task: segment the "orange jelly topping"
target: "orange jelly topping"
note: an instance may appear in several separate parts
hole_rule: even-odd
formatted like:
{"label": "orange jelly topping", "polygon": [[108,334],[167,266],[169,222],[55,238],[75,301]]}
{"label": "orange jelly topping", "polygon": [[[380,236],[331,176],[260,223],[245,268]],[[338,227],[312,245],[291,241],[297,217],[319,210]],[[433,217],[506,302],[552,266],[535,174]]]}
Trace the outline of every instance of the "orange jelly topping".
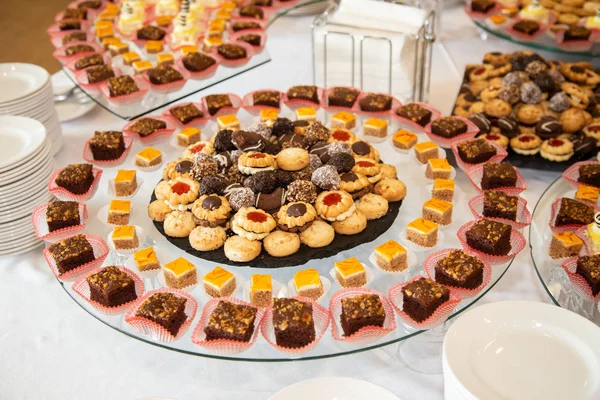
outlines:
{"label": "orange jelly topping", "polygon": [[335,140],[344,141],[349,140],[350,138],[350,136],[348,132],[340,130],[336,130],[332,135],[332,136]]}
{"label": "orange jelly topping", "polygon": [[372,162],[368,161],[359,161],[355,164],[358,165],[360,167],[372,167],[374,164]]}
{"label": "orange jelly topping", "polygon": [[191,153],[195,154],[202,151],[204,149],[205,145],[204,143],[194,146],[191,150]]}
{"label": "orange jelly topping", "polygon": [[332,206],[337,204],[341,201],[342,197],[339,193],[330,193],[323,198],[323,203],[327,206]]}
{"label": "orange jelly topping", "polygon": [[248,219],[253,222],[262,223],[266,221],[267,220],[267,216],[264,213],[260,212],[254,211],[249,213],[248,212],[247,217]]}
{"label": "orange jelly topping", "polygon": [[188,192],[190,190],[190,186],[187,184],[183,182],[178,182],[171,186],[172,191],[177,194],[180,195],[181,195]]}
{"label": "orange jelly topping", "polygon": [[256,153],[249,155],[248,158],[257,159],[265,158],[266,156],[265,154],[261,153]]}

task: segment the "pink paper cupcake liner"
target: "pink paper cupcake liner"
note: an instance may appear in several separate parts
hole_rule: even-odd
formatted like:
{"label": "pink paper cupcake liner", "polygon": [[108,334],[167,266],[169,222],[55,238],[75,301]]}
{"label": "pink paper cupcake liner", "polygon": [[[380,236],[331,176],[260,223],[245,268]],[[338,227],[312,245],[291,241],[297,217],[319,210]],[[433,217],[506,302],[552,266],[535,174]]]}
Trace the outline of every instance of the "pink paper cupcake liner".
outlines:
{"label": "pink paper cupcake liner", "polygon": [[[101,46],[96,43],[92,42],[72,42],[58,48],[53,52],[53,56],[62,63],[65,64],[69,62],[89,55],[95,52],[100,53],[104,53],[105,49]],[[88,45],[95,49],[92,51],[82,52],[72,55],[66,55],[65,52],[66,49],[72,46],[79,45],[83,44]]]}
{"label": "pink paper cupcake liner", "polygon": [[[260,105],[254,105],[253,95],[256,93],[268,91],[279,91],[274,89],[261,89],[263,90],[258,90],[247,94],[243,97],[241,107],[250,113],[254,115],[258,115],[262,109],[274,109],[270,106]],[[281,109],[281,100],[283,95],[280,91],[280,96],[279,107],[276,107],[277,110]]]}
{"label": "pink paper cupcake liner", "polygon": [[[61,31],[59,25],[60,27],[60,22],[64,22],[62,21],[61,21],[53,23],[48,29],[47,27],[47,33],[52,36],[62,34],[65,32],[72,32],[75,30],[65,31]],[[90,31],[90,24],[88,21],[84,20],[64,20],[67,21],[80,21],[81,23],[81,28],[80,30],[88,32]]]}
{"label": "pink paper cupcake liner", "polygon": [[41,240],[52,243],[73,236],[82,232],[86,225],[88,217],[87,209],[85,203],[79,203],[78,208],[80,220],[80,224],[75,226],[64,228],[50,232],[48,226],[46,219],[46,213],[48,206],[52,203],[47,203],[39,206],[33,210],[31,219],[35,230],[36,237]]}
{"label": "pink paper cupcake liner", "polygon": [[[341,111],[350,112],[354,112],[353,110],[356,100],[351,107],[333,106],[329,106],[329,96],[335,89],[340,87],[352,90],[357,90],[361,92],[359,89],[353,87],[347,86],[336,86],[323,90],[323,94],[320,98],[324,109],[328,112],[337,112]],[[360,92],[359,95],[360,97]]]}
{"label": "pink paper cupcake liner", "polygon": [[235,9],[231,14],[232,19],[236,19],[235,20],[243,18],[247,20],[267,23],[270,19],[270,16],[273,10],[269,7],[256,6],[261,9],[262,9],[264,13],[263,18],[255,18],[243,16],[242,17],[239,13],[239,9]]}
{"label": "pink paper cupcake liner", "polygon": [[57,170],[51,175],[48,186],[48,190],[56,197],[60,200],[65,201],[76,201],[80,202],[88,200],[94,195],[98,187],[99,182],[103,171],[97,168],[93,168],[92,172],[94,177],[94,181],[86,193],[82,194],[75,194],[57,185],[55,181],[57,176],[63,170],[61,169]]}
{"label": "pink paper cupcake liner", "polygon": [[[153,290],[145,293],[142,297],[138,298],[125,316],[125,321],[145,336],[149,336],[153,339],[162,342],[169,343],[182,337],[190,326],[196,314],[198,304],[194,297],[183,291],[171,288],[163,288],[161,289]],[[143,317],[135,315],[142,303],[156,293],[170,293],[186,299],[185,307],[184,311],[187,317],[185,321],[180,328],[176,336],[174,336],[163,327],[157,323]]]}
{"label": "pink paper cupcake liner", "polygon": [[219,54],[216,47],[211,50],[211,56],[219,61],[220,65],[230,68],[236,68],[244,65],[248,63],[255,53],[254,47],[248,43],[242,42],[235,42],[229,41],[226,43],[234,44],[244,48],[246,51],[246,57],[240,59],[230,60],[223,57]]}
{"label": "pink paper cupcake liner", "polygon": [[[75,65],[79,58],[74,58],[65,64],[65,65],[71,72],[76,73],[83,71],[89,67],[81,69],[76,69]],[[105,52],[101,54],[105,65],[111,65],[112,63],[112,59],[109,53]],[[115,67],[112,68],[116,71]],[[87,75],[86,78],[87,80]]]}
{"label": "pink paper cupcake liner", "polygon": [[[184,127],[193,126],[202,127],[209,121],[211,117],[209,115],[202,101],[202,102],[184,102],[175,104],[166,109],[163,113],[164,117],[172,118],[173,122],[179,127]],[[203,117],[196,118],[185,124],[184,124],[178,119],[173,116],[170,111],[174,108],[184,106],[190,104],[194,104],[198,109],[202,111]]]}
{"label": "pink paper cupcake liner", "polygon": [[85,236],[92,247],[95,258],[95,260],[77,267],[62,274],[59,271],[55,261],[48,248],[44,249],[43,252],[44,257],[49,267],[56,278],[63,281],[75,279],[80,275],[101,266],[108,254],[109,250],[107,245],[103,239],[95,235],[87,234]]}
{"label": "pink paper cupcake liner", "polygon": [[[240,353],[249,349],[256,342],[262,318],[264,314],[264,310],[256,307],[251,304],[235,298],[228,297],[222,298],[215,298],[208,301],[205,305],[200,320],[196,326],[192,335],[192,342],[210,351],[220,355],[228,355]],[[204,332],[205,328],[208,324],[210,316],[221,300],[241,305],[245,305],[257,309],[254,325],[254,330],[250,342],[244,342],[232,340],[221,339],[208,341]]]}
{"label": "pink paper cupcake liner", "polygon": [[236,114],[242,105],[242,99],[238,96],[234,94],[230,93],[226,93],[230,100],[232,106],[228,106],[220,108],[213,116],[208,113],[208,107],[206,99],[206,96],[201,99],[203,110],[205,110],[205,115],[210,115],[209,119],[210,118],[214,119],[220,116],[230,114]]}
{"label": "pink paper cupcake liner", "polygon": [[492,141],[488,141],[496,150],[496,154],[488,160],[482,163],[476,164],[468,163],[462,160],[459,154],[458,149],[458,145],[463,142],[472,140],[474,139],[467,139],[465,140],[456,141],[451,144],[451,148],[453,152],[458,166],[464,171],[465,171],[478,165],[481,165],[487,163],[499,163],[507,157],[508,153],[505,149],[496,143]]}
{"label": "pink paper cupcake liner", "polygon": [[[100,7],[96,9],[91,8],[87,8],[87,20],[90,21],[95,21],[100,13],[105,9],[109,2],[105,0],[103,0],[101,3]],[[70,3],[67,7],[68,8],[78,8],[79,4],[80,4],[86,0],[77,0]]]}
{"label": "pink paper cupcake liner", "polygon": [[[85,69],[78,71],[75,76],[77,83],[84,89],[90,92],[100,92],[100,87],[103,82],[89,83],[87,74]],[[120,76],[124,73],[117,67],[112,67],[116,77]]]}
{"label": "pink paper cupcake liner", "polygon": [[538,21],[540,27],[537,32],[532,35],[528,35],[522,32],[518,31],[514,29],[514,26],[524,18],[515,18],[512,23],[505,27],[508,34],[514,39],[519,41],[530,42],[534,41],[547,30],[548,26],[547,24],[542,23]]}
{"label": "pink paper cupcake liner", "polygon": [[100,85],[100,90],[103,96],[110,102],[116,105],[123,105],[136,103],[141,101],[146,95],[150,89],[150,84],[140,76],[133,77],[139,89],[139,90],[135,92],[130,94],[113,97],[111,97],[109,89],[106,81]]}
{"label": "pink paper cupcake liner", "polygon": [[153,91],[159,93],[167,93],[176,91],[182,89],[190,78],[190,74],[187,70],[176,65],[177,66],[173,66],[174,69],[180,72],[183,77],[183,79],[173,82],[165,84],[153,84],[150,80],[147,74],[147,71],[142,74],[142,76],[147,82],[150,86]]}
{"label": "pink paper cupcake liner", "polygon": [[586,280],[580,275],[576,273],[578,257],[572,257],[565,260],[562,266],[568,276],[574,290],[579,295],[589,300],[600,301],[600,292],[594,296],[592,292],[592,289]]}
{"label": "pink paper cupcake liner", "polygon": [[176,64],[179,68],[180,71],[183,70],[187,71],[190,76],[190,79],[195,79],[199,80],[206,79],[210,77],[215,74],[215,73],[219,67],[220,63],[219,59],[215,58],[210,54],[209,54],[203,52],[201,53],[205,54],[209,56],[215,60],[215,64],[209,67],[204,70],[199,72],[187,70],[183,64],[182,57],[179,57],[176,62]]}
{"label": "pink paper cupcake liner", "polygon": [[87,37],[85,41],[86,42],[91,41],[93,38],[92,34],[89,32],[81,30],[74,30],[70,31],[63,31],[55,34],[51,36],[51,42],[55,48],[59,48],[65,45],[62,41],[64,37],[71,33],[79,32],[83,32],[86,33]]}
{"label": "pink paper cupcake liner", "polygon": [[[300,99],[291,99],[287,97],[287,92],[283,92],[282,100],[285,105],[292,110],[303,107],[312,107],[318,110],[324,102],[324,91],[321,87],[317,87],[317,97],[320,103],[315,103],[311,101]],[[348,111],[352,111],[347,109],[346,109]]]}
{"label": "pink paper cupcake liner", "polygon": [[[169,138],[175,130],[177,126],[174,117],[161,116],[149,115],[129,122],[123,127],[123,131],[125,135],[135,138],[145,145],[149,145],[160,142]],[[142,136],[138,133],[132,130],[131,128],[138,120],[144,118],[150,118],[162,121],[166,123],[166,128],[157,130],[150,134],[146,136]]]}
{"label": "pink paper cupcake liner", "polygon": [[[481,193],[485,192],[481,187],[481,181],[483,174],[483,164],[479,164],[465,171],[468,178],[476,189]],[[499,190],[504,192],[510,195],[517,195],[526,190],[527,184],[524,178],[521,174],[519,170],[515,167],[517,178],[516,186],[512,187],[503,187],[491,189],[492,190]]]}
{"label": "pink paper cupcake liner", "polygon": [[261,325],[261,332],[266,341],[279,351],[293,355],[306,353],[314,348],[328,330],[330,319],[329,311],[312,300],[308,298],[300,296],[295,296],[291,298],[303,302],[311,303],[313,311],[313,317],[315,329],[315,340],[305,346],[298,348],[289,348],[277,345],[273,323],[273,307],[271,306],[266,309]]}
{"label": "pink paper cupcake liner", "polygon": [[253,29],[249,30],[246,30],[236,33],[229,35],[229,43],[247,43],[236,40],[241,36],[248,34],[254,34],[259,35],[261,39],[260,42],[260,46],[251,45],[254,51],[254,55],[260,54],[264,49],[267,42],[267,35],[265,31],[260,29]]}
{"label": "pink paper cupcake liner", "polygon": [[[376,341],[382,338],[396,329],[396,322],[392,303],[383,295],[376,291],[365,288],[347,288],[339,291],[334,294],[330,300],[329,309],[330,315],[332,319],[332,334],[335,340],[353,343],[361,341]],[[370,326],[364,327],[350,336],[345,337],[340,324],[340,318],[342,310],[342,299],[356,296],[364,294],[374,294],[379,296],[383,305],[386,316],[383,327]]]}
{"label": "pink paper cupcake liner", "polygon": [[[413,121],[400,116],[396,112],[400,107],[392,110],[391,115],[392,120],[396,121],[397,123],[407,125],[417,132],[424,131],[425,126],[422,126],[417,123]],[[435,121],[441,117],[441,112],[435,108],[428,104],[420,102],[415,102],[415,103],[428,110],[432,113],[430,121],[431,122]]]}
{"label": "pink paper cupcake liner", "polygon": [[515,229],[512,229],[510,238],[511,250],[507,255],[500,256],[487,254],[473,248],[467,244],[466,233],[478,220],[473,220],[460,227],[457,233],[458,238],[465,250],[482,260],[482,261],[493,265],[506,263],[523,250],[526,244],[526,240],[522,233]]}
{"label": "pink paper cupcake liner", "polygon": [[125,149],[119,158],[112,160],[95,160],[90,147],[90,143],[91,139],[87,140],[84,146],[83,155],[83,159],[88,162],[98,166],[107,167],[116,166],[122,164],[127,157],[132,146],[133,139],[129,136],[125,135],[124,138]]}
{"label": "pink paper cupcake liner", "polygon": [[578,40],[564,41],[565,30],[559,30],[554,34],[554,38],[559,48],[566,51],[587,51],[591,48],[594,43],[598,41],[599,37],[599,31],[595,29],[592,29],[589,36],[587,40]]}
{"label": "pink paper cupcake liner", "polygon": [[567,169],[563,172],[562,176],[573,188],[577,189],[580,184],[579,180],[579,168],[584,165],[600,165],[600,161],[581,161],[583,162],[578,162],[572,165]]}
{"label": "pink paper cupcake liner", "polygon": [[433,120],[423,128],[424,132],[430,139],[441,147],[450,148],[453,142],[455,142],[469,139],[473,139],[479,132],[479,128],[469,120],[466,118],[458,116],[452,116],[452,118],[460,119],[468,125],[467,132],[452,138],[445,138],[435,134],[431,131],[431,126],[434,121]]}
{"label": "pink paper cupcake liner", "polygon": [[465,13],[473,20],[478,21],[483,21],[490,17],[495,15],[499,13],[503,8],[501,4],[497,3],[493,7],[485,13],[474,11],[473,12],[468,3],[464,9]]}
{"label": "pink paper cupcake liner", "polygon": [[485,218],[509,224],[513,226],[513,228],[520,230],[530,225],[532,221],[532,217],[527,207],[527,201],[520,197],[518,198],[517,209],[517,217],[516,221],[501,218],[483,217],[484,198],[484,194],[480,194],[469,201],[469,207],[474,217],[478,219]]}
{"label": "pink paper cupcake liner", "polygon": [[445,322],[460,302],[461,298],[456,293],[451,290],[449,300],[439,306],[432,315],[423,321],[419,322],[414,321],[410,316],[403,311],[403,296],[402,289],[407,285],[423,277],[424,276],[415,276],[414,278],[407,282],[397,284],[391,287],[388,295],[395,310],[402,321],[407,325],[413,328],[422,330],[431,329]]}
{"label": "pink paper cupcake liner", "polygon": [[[578,225],[574,224],[568,225],[556,226],[556,218],[560,210],[561,203],[562,197],[561,198],[555,199],[551,206],[551,214],[549,222],[549,226],[553,233],[557,233],[571,231],[575,231],[582,227],[585,227],[587,225]],[[587,203],[585,204],[593,207],[595,212],[600,211],[600,206],[591,204]]]}
{"label": "pink paper cupcake liner", "polygon": [[[473,289],[469,289],[447,285],[451,292],[455,293],[457,297],[459,297],[463,299],[473,297],[489,284],[492,274],[492,266],[488,263],[484,262],[483,277],[481,285]],[[440,260],[447,256],[447,255],[453,251],[463,249],[447,248],[430,254],[424,262],[424,268],[429,278],[435,280],[435,268]]]}
{"label": "pink paper cupcake liner", "polygon": [[358,97],[351,111],[356,114],[364,117],[385,118],[389,118],[392,111],[402,106],[401,102],[393,96],[387,93],[379,93],[373,92],[375,94],[380,94],[388,96],[392,98],[392,102],[390,110],[383,111],[377,112],[365,111],[361,109],[360,104],[361,100],[372,92],[361,92]]}
{"label": "pink paper cupcake liner", "polygon": [[[54,20],[55,22],[59,22],[63,19],[64,11],[59,11],[55,16]],[[85,21],[90,20],[89,15],[85,15],[87,16],[84,18],[78,19],[80,18],[73,18],[73,20],[78,20]],[[71,20],[70,18],[69,20]]]}
{"label": "pink paper cupcake liner", "polygon": [[[87,281],[87,277],[102,270],[104,268],[97,268],[85,275],[87,276],[81,278],[72,285],[72,289],[100,312],[106,315],[114,315],[122,313],[129,309],[134,304],[137,299],[123,304],[119,306],[107,307],[91,299],[90,287]],[[144,293],[144,284],[142,279],[132,271],[122,266],[115,266],[120,270],[130,276],[134,281],[137,298],[141,297]]]}
{"label": "pink paper cupcake liner", "polygon": [[236,32],[232,30],[233,25],[237,22],[254,22],[260,25],[260,28],[253,28],[256,29],[262,29],[262,30],[266,29],[267,22],[265,21],[247,17],[232,17],[229,24],[228,25],[228,34],[231,35],[236,33],[247,32],[254,29],[249,29],[241,30]]}

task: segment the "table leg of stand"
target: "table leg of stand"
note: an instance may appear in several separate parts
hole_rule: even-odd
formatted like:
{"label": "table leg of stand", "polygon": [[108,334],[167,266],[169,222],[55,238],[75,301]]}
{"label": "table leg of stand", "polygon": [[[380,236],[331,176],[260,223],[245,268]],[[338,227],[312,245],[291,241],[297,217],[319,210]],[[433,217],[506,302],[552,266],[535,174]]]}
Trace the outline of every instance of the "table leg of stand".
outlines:
{"label": "table leg of stand", "polygon": [[442,359],[443,343],[444,337],[451,323],[447,320],[444,324],[406,340],[399,342],[397,347],[396,354],[397,359],[405,366],[409,369],[416,372],[429,375],[442,374]]}

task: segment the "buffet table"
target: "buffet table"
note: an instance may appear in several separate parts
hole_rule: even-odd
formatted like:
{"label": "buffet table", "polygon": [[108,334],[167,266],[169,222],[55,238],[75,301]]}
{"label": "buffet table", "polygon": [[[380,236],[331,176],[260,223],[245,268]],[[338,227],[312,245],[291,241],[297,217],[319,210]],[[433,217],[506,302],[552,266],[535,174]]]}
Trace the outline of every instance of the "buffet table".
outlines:
{"label": "buffet table", "polygon": [[[4,329],[0,346],[3,362],[0,398],[84,398],[131,399],[152,396],[162,396],[176,399],[203,398],[248,398],[265,399],[284,387],[304,379],[328,376],[346,376],[367,380],[391,390],[403,399],[430,399],[443,397],[443,375],[426,375],[413,372],[396,359],[397,345],[344,357],[313,361],[278,363],[255,363],[223,361],[190,356],[165,350],[125,336],[91,318],[66,295],[46,266],[40,250],[16,257],[0,259],[0,266],[4,273],[0,286],[3,300],[0,307]],[[311,82],[311,54],[310,25],[312,17],[280,19],[272,26],[268,45],[273,61],[206,90],[202,95],[221,92],[243,94],[266,86],[283,89],[295,84]],[[480,41],[475,27],[460,10],[452,10],[443,20],[442,43],[435,43],[433,57],[430,104],[449,114],[461,81],[461,72],[466,64],[478,62],[484,53],[491,50],[515,50],[514,46],[494,39],[485,43]],[[538,279],[527,248],[517,257],[505,276],[485,297],[480,303],[512,299],[549,301]],[[91,113],[80,119],[63,125],[65,146],[56,156],[59,167],[80,160],[83,143],[94,129],[119,130],[125,123],[97,106]],[[546,187],[558,176],[556,172],[521,170],[529,185],[523,195],[532,207]]]}

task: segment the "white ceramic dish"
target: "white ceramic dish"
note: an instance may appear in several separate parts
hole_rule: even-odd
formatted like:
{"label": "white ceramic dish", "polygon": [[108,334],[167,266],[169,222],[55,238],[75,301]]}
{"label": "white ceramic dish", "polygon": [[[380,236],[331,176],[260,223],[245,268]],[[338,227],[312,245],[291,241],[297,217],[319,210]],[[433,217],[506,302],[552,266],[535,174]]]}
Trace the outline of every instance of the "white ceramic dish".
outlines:
{"label": "white ceramic dish", "polygon": [[366,399],[389,400],[401,400],[398,396],[386,389],[369,382],[352,378],[342,377],[327,377],[305,380],[289,386],[270,397],[270,400],[304,400],[308,399],[315,400],[362,400]]}
{"label": "white ceramic dish", "polygon": [[44,86],[49,81],[49,73],[43,68],[33,64],[15,63],[0,64],[0,87],[2,87],[2,91],[0,91],[0,103],[4,105],[33,94]]}
{"label": "white ceramic dish", "polygon": [[42,146],[46,137],[46,129],[43,124],[35,120],[26,117],[14,116],[0,116],[0,169],[8,167],[17,163],[34,153]]}

